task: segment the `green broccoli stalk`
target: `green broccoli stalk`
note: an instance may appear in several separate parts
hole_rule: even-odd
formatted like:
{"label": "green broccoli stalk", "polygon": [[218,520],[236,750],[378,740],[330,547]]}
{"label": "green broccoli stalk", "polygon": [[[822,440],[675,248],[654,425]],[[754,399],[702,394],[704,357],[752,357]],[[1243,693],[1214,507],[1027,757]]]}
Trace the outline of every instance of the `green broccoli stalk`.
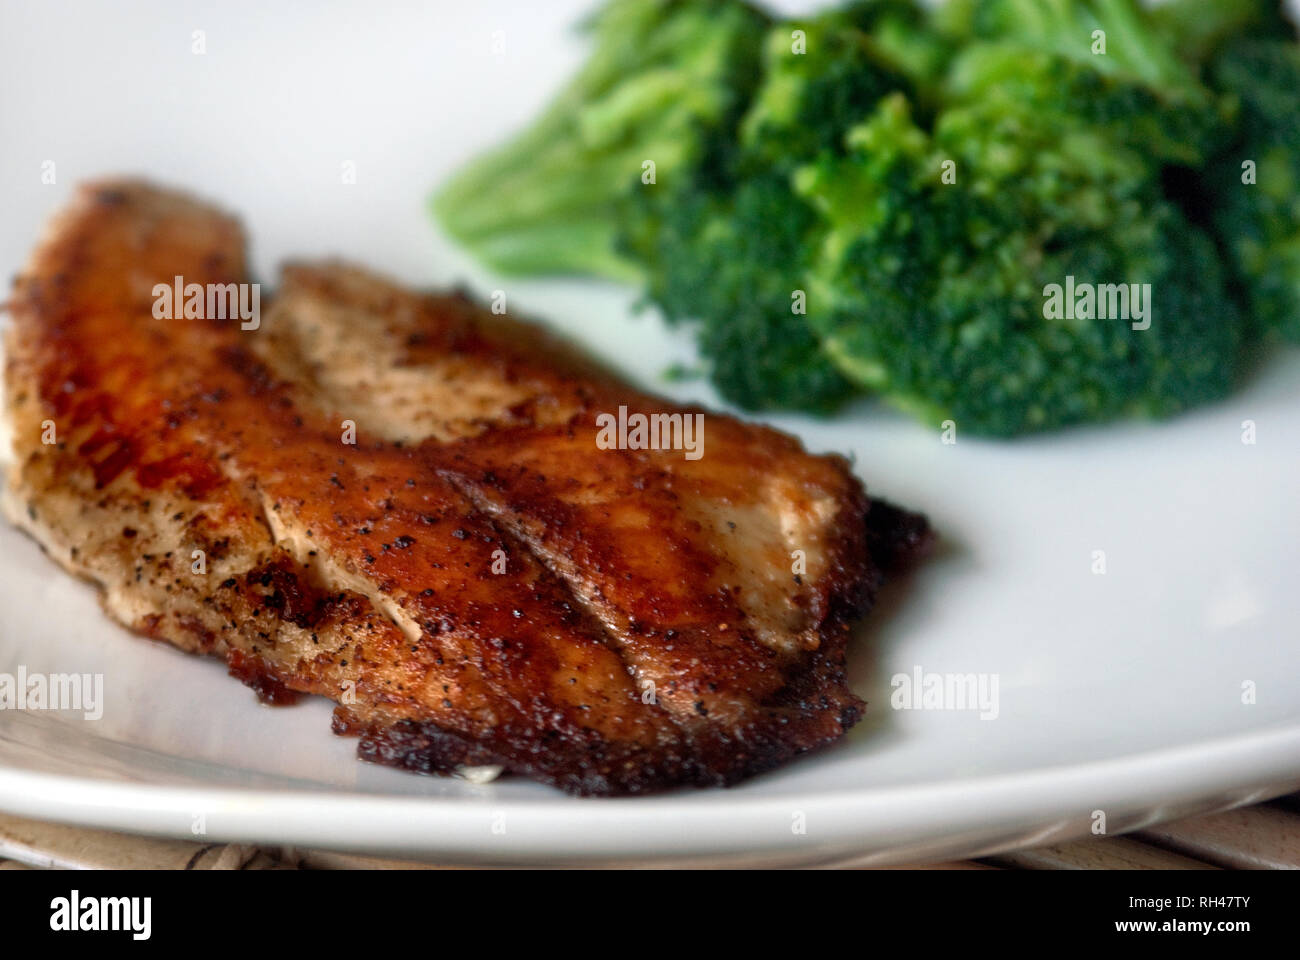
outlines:
{"label": "green broccoli stalk", "polygon": [[746,3],[704,0],[615,0],[590,22],[594,50],[584,69],[531,128],[454,177],[435,197],[432,208],[448,232],[487,264],[504,273],[578,272],[626,279],[639,277],[638,265],[617,254],[613,240],[619,202],[642,182],[644,162],[654,161],[656,183],[668,182],[697,159],[701,144],[733,124],[757,78],[759,43],[769,20]]}

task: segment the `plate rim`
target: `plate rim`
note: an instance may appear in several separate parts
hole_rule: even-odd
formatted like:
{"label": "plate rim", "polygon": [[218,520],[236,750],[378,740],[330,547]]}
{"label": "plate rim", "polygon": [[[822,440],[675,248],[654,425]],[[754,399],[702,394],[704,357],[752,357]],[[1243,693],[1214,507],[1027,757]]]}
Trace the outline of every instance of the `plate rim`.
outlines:
{"label": "plate rim", "polygon": [[[1265,800],[1300,787],[1300,720],[1237,735],[1080,763],[953,780],[772,796],[737,796],[718,804],[712,792],[677,792],[640,798],[573,798],[526,802],[465,797],[426,797],[352,791],[146,783],[29,770],[0,761],[0,808],[17,815],[113,830],[198,841],[190,829],[195,810],[202,810],[211,824],[202,841],[302,846],[377,853],[455,865],[633,862],[789,865],[850,861],[871,866],[983,856],[1014,847],[1058,842],[1090,832],[1094,810],[1106,811],[1108,836],[1216,809]],[[802,835],[788,828],[794,811],[803,813],[810,828]],[[499,836],[490,829],[500,815],[512,826]]]}

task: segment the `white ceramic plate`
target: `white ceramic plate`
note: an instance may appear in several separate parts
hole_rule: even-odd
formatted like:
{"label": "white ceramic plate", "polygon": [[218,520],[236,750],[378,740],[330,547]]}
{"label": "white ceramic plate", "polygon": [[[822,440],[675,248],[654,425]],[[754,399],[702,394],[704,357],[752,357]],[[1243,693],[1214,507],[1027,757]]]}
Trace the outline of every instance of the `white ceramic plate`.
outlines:
{"label": "white ceramic plate", "polygon": [[[929,513],[946,546],[909,581],[895,585],[861,631],[851,653],[854,687],[871,702],[866,720],[840,745],[734,788],[637,799],[576,800],[520,779],[485,785],[407,775],[355,761],[353,742],[331,736],[327,703],[264,708],[220,667],[129,635],[102,616],[91,588],[64,575],[24,536],[0,529],[0,671],[103,674],[103,718],[67,712],[0,710],[0,808],[32,816],[165,834],[368,850],[454,862],[888,862],[963,856],[1086,832],[1102,819],[1109,833],[1192,812],[1272,796],[1300,785],[1300,510],[1300,353],[1277,356],[1230,401],[1162,425],[1124,425],[1014,443],[941,442],[939,434],[866,404],[832,423],[777,417],[813,449],[852,453],[869,488]],[[198,189],[244,214],[264,277],[287,255],[343,254],[424,285],[466,279],[481,292],[506,288],[513,308],[548,319],[585,340],[595,352],[650,384],[671,362],[690,359],[689,339],[629,310],[632,292],[588,283],[500,281],[484,275],[438,238],[422,211],[428,190],[458,163],[527,120],[580,58],[572,5],[448,4],[419,11],[335,4],[296,12],[239,2],[200,15],[159,3],[121,10],[98,4],[5,5],[0,57],[0,206],[5,211],[0,268],[18,269],[47,215],[64,203],[78,178],[126,170]],[[917,668],[935,674],[981,674],[999,681],[996,719],[968,710],[891,710],[891,677]],[[677,399],[709,399],[704,386],[660,386]],[[206,54],[192,54],[193,30],[205,30]],[[355,163],[357,184],[340,183],[343,162]],[[56,183],[40,182],[44,161],[55,161]],[[1243,443],[1244,420],[1254,421],[1256,443]]]}

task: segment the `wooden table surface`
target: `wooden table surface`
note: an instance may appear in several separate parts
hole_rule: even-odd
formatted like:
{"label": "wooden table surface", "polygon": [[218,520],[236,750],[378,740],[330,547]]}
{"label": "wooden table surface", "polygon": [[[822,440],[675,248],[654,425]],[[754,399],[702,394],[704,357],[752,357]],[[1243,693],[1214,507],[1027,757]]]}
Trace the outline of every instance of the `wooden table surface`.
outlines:
{"label": "wooden table surface", "polygon": [[[1015,851],[980,860],[908,865],[889,869],[939,868],[944,869],[1300,869],[1300,793],[1271,802],[1162,825],[1121,836],[1092,838],[1064,844]],[[200,843],[138,836],[36,821],[0,814],[0,869],[58,868],[95,869],[103,868],[205,870],[242,869],[447,869],[438,865],[308,849]]]}

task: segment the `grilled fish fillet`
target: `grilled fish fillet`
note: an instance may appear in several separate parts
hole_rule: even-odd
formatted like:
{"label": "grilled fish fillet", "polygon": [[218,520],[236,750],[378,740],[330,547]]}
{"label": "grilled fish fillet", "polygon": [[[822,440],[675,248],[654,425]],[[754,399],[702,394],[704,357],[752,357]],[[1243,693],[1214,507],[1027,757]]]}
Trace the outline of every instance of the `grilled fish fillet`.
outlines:
{"label": "grilled fish fillet", "polygon": [[7,340],[6,395],[17,455],[5,488],[5,513],[68,570],[99,584],[107,613],[130,628],[188,651],[223,657],[232,673],[274,703],[313,693],[336,700],[334,731],[359,736],[361,757],[427,773],[491,764],[581,794],[637,793],[677,785],[729,784],[838,739],[863,710],[843,678],[849,626],[870,604],[882,571],[915,557],[929,540],[924,519],[868,498],[841,458],[806,454],[794,438],[720,414],[704,413],[703,456],[689,460],[681,450],[601,449],[601,413],[696,414],[618,383],[536,327],[490,313],[461,296],[416,294],[366,271],[338,263],[290,265],[254,331],[234,320],[155,317],[155,284],[245,284],[244,239],[237,221],[200,201],[138,181],[89,184],[53,226],[15,285]]}

